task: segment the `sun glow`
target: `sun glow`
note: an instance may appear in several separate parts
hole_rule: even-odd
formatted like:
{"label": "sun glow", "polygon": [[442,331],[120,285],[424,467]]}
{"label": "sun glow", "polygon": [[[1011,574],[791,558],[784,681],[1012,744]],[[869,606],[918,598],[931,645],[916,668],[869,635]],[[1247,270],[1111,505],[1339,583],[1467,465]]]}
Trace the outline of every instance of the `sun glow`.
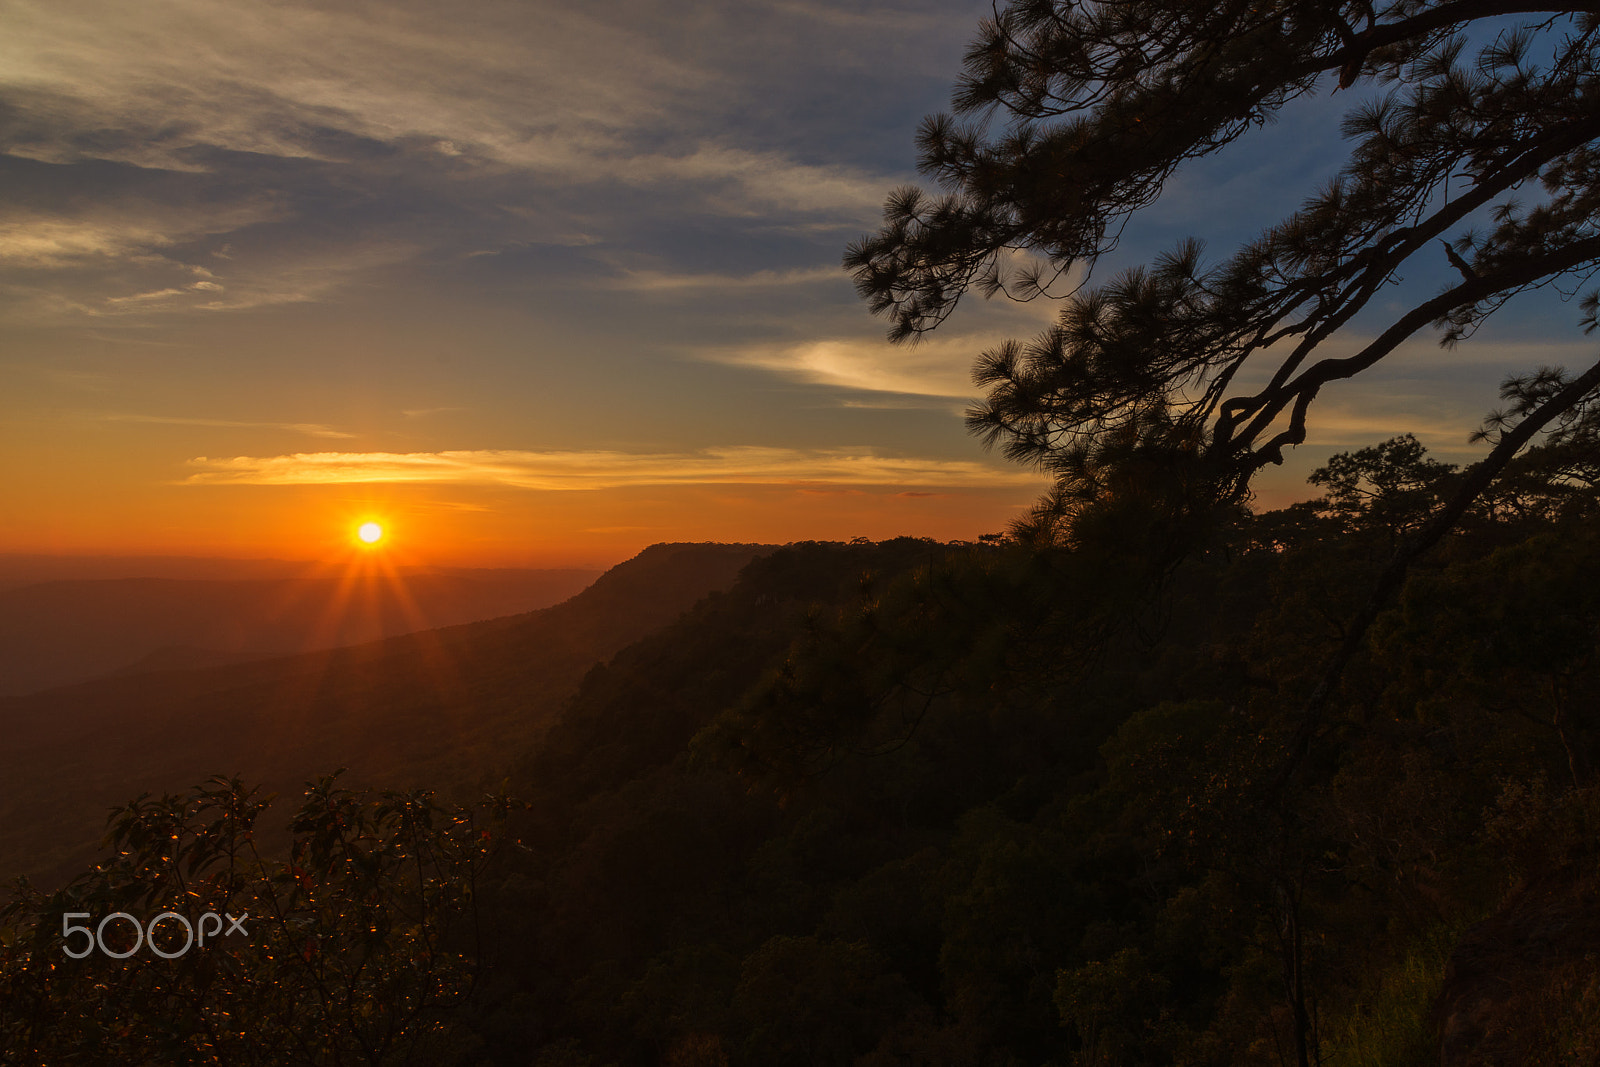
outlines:
{"label": "sun glow", "polygon": [[375,522],[367,522],[358,527],[356,532],[359,540],[368,545],[376,545],[383,537],[385,532],[382,526]]}

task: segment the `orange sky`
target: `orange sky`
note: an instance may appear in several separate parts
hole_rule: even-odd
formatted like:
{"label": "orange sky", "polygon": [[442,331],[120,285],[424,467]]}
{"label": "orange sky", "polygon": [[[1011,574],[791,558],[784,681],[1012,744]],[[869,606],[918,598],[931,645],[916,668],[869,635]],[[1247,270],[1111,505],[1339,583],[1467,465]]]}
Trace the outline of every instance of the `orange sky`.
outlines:
{"label": "orange sky", "polygon": [[1002,529],[1034,495],[1014,489],[891,489],[872,487],[734,485],[626,488],[540,493],[458,486],[445,493],[428,486],[240,486],[200,493],[179,485],[103,494],[63,486],[35,497],[43,502],[22,521],[8,521],[11,551],[75,554],[184,555],[330,560],[349,554],[355,529],[368,520],[385,527],[384,549],[401,565],[494,566],[606,566],[631,556],[646,545],[662,541],[786,542],[800,540],[882,539],[905,534],[967,540]]}

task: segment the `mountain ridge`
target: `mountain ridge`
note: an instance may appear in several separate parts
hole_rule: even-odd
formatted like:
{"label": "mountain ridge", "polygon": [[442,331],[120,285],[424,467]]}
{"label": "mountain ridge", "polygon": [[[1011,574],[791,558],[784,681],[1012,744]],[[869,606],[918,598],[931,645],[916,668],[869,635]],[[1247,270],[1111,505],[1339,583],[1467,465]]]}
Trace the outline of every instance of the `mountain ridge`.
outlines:
{"label": "mountain ridge", "polygon": [[35,692],[110,674],[124,673],[161,648],[196,648],[195,666],[209,659],[266,658],[369,641],[413,631],[526,612],[558,603],[590,584],[600,572],[573,570],[485,572],[487,579],[463,573],[412,573],[393,578],[375,571],[334,576],[222,579],[150,577],[59,579],[0,590],[0,697]]}
{"label": "mountain ridge", "polygon": [[569,600],[537,611],[386,638],[375,642],[221,667],[99,679],[33,694],[0,698],[0,729],[11,742],[0,755],[0,878],[20,873],[47,881],[86,864],[105,809],[139,794],[181,790],[214,773],[238,773],[269,790],[293,788],[304,779],[349,766],[351,782],[473,789],[548,725],[591,667],[677,617],[705,595],[731,584],[746,563],[769,549],[762,545],[654,545],[609,571]]}

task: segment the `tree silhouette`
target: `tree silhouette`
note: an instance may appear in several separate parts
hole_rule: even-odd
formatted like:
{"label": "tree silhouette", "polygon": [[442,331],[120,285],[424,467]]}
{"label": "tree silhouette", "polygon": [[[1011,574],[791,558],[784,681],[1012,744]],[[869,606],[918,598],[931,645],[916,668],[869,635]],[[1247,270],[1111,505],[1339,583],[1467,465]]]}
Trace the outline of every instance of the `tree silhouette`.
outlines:
{"label": "tree silhouette", "polygon": [[1373,528],[1386,532],[1392,542],[1406,532],[1419,527],[1438,507],[1441,494],[1455,468],[1426,457],[1424,448],[1412,434],[1406,434],[1365,449],[1336,455],[1309,476],[1309,483],[1327,491],[1321,502],[1323,509],[1353,528]]}
{"label": "tree silhouette", "polygon": [[[363,794],[339,787],[333,774],[308,787],[303,804],[291,819],[288,859],[265,856],[256,839],[257,819],[270,802],[236,779],[213,778],[184,796],[141,797],[111,812],[106,836],[113,856],[52,894],[21,884],[0,911],[0,1063],[373,1064],[409,1062],[455,1063],[465,1058],[455,1028],[458,1013],[475,983],[482,951],[476,890],[512,802],[490,797],[474,808],[445,808],[427,791]],[[88,921],[71,933],[97,935],[87,945],[64,933],[64,918]],[[135,940],[130,928],[143,922],[151,932]],[[216,923],[207,944],[206,915]]]}
{"label": "tree silhouette", "polygon": [[[1164,0],[1016,0],[987,21],[969,51],[950,115],[929,117],[918,135],[922,170],[944,189],[938,196],[910,187],[891,194],[881,231],[852,245],[845,260],[871,309],[890,318],[892,339],[911,339],[941,324],[968,290],[1028,299],[1044,294],[1074,264],[1089,265],[1114,248],[1128,218],[1157,199],[1178,165],[1224,148],[1301,96],[1373,82],[1390,88],[1347,113],[1341,131],[1353,144],[1344,170],[1292,215],[1214,265],[1191,239],[1146,266],[1066,297],[1057,325],[1030,341],[1007,343],[980,356],[974,375],[989,397],[968,415],[974,433],[1057,478],[1035,522],[1068,520],[1117,491],[1116,468],[1158,459],[1181,474],[1190,498],[1240,500],[1254,473],[1306,439],[1309,408],[1323,386],[1370,369],[1431,323],[1453,345],[1519,292],[1551,284],[1578,285],[1600,264],[1597,68],[1600,16],[1595,7],[1498,0],[1171,3]],[[1408,268],[1432,261],[1453,275],[1443,291],[1397,310],[1354,354],[1327,355],[1331,342]],[[1521,416],[1538,428],[1579,403],[1600,380],[1600,369],[1571,378],[1558,373]],[[1034,267],[1015,267],[1017,249],[1035,254]],[[1484,472],[1489,479],[1511,458],[1507,452]]]}

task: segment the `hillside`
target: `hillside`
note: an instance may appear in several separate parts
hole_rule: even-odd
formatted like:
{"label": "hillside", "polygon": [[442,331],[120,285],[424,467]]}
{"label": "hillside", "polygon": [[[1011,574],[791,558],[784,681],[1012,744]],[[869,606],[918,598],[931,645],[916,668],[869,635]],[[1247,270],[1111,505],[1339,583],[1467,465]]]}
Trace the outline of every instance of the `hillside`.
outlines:
{"label": "hillside", "polygon": [[180,791],[214,773],[238,773],[271,789],[295,791],[307,779],[348,765],[352,780],[463,789],[492,778],[545,727],[593,665],[677,617],[707,593],[726,586],[762,547],[731,545],[656,545],[604,574],[587,589],[562,604],[524,615],[411,634],[352,647],[246,664],[107,679],[0,701],[0,864],[0,876],[23,874],[48,880],[87,861],[110,806],[143,792]]}
{"label": "hillside", "polygon": [[[0,1031],[34,1047],[138,1062],[206,1027],[219,1059],[334,1046],[353,1060],[568,1067],[1052,1064],[1590,1064],[1600,1043],[1600,925],[1591,920],[1600,874],[1599,702],[1600,492],[1538,479],[1476,511],[1411,573],[1334,686],[1325,720],[1308,731],[1305,708],[1397,540],[1434,512],[1453,472],[1441,467],[1419,490],[1222,516],[1183,560],[1153,572],[1145,548],[1112,527],[1078,544],[799,543],[776,550],[657,549],[643,556],[660,579],[715,561],[723,590],[647,628],[637,616],[641,584],[619,568],[579,599],[519,623],[329,654],[325,688],[302,669],[303,691],[265,711],[245,668],[180,675],[119,745],[152,766],[177,755],[151,741],[185,736],[218,717],[175,685],[233,679],[228,725],[251,785],[307,753],[357,752],[359,785],[473,785],[489,769],[516,799],[443,812],[414,797],[347,794],[331,783],[302,798],[287,863],[253,857],[256,825],[285,834],[286,811],[230,823],[243,791],[192,792],[176,809],[126,808],[115,854],[56,896],[19,895],[0,939]],[[189,908],[189,898],[264,911],[291,895],[255,941],[182,966],[106,958],[62,969],[61,914]],[[59,775],[109,775],[69,729],[33,721],[33,761]],[[565,640],[615,650],[588,670],[530,669],[527,657],[571,655]],[[473,700],[440,701],[431,663],[483,681]],[[1396,485],[1394,449],[1357,454],[1373,486]],[[18,766],[53,803],[70,803],[76,786]],[[49,813],[3,812],[7,826]],[[110,1011],[126,1029],[92,1029]]]}
{"label": "hillside", "polygon": [[909,545],[790,547],[748,568],[733,588],[589,674],[567,713],[512,775],[512,791],[531,802],[487,920],[503,934],[484,962],[492,983],[462,1026],[482,1043],[462,1061],[554,1064],[893,1064],[1294,1063],[1296,1004],[1307,1008],[1309,1052],[1328,1062],[1410,1064],[1447,1063],[1589,1063],[1600,1041],[1593,892],[1600,879],[1600,801],[1593,775],[1600,542],[1590,521],[1542,525],[1476,521],[1414,578],[1341,688],[1339,717],[1289,774],[1293,717],[1340,637],[1336,628],[1387,558],[1388,532],[1359,520],[1342,528],[1303,509],[1245,519],[1151,594],[1122,552]]}
{"label": "hillside", "polygon": [[80,682],[108,674],[217,665],[366,642],[404,633],[531,611],[560,602],[590,584],[599,572],[579,570],[495,570],[386,574],[370,569],[332,576],[221,580],[136,577],[47,581],[0,590],[0,696],[18,695]]}

